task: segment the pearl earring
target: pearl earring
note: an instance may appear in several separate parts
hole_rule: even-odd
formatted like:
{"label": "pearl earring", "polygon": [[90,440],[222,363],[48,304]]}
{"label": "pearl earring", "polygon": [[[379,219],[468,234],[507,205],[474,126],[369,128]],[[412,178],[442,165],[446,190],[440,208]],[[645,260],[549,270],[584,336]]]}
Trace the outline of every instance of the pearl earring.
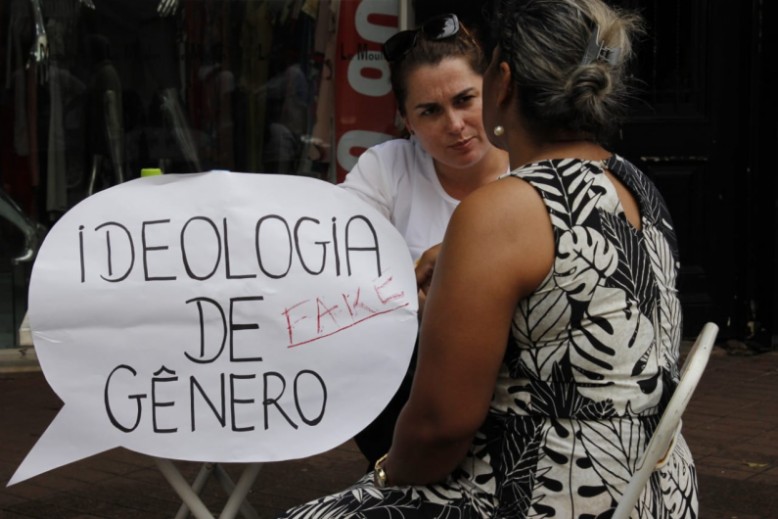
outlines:
{"label": "pearl earring", "polygon": [[495,136],[499,137],[503,135],[504,135],[505,132],[504,127],[503,127],[499,125],[495,127],[494,126],[493,132]]}

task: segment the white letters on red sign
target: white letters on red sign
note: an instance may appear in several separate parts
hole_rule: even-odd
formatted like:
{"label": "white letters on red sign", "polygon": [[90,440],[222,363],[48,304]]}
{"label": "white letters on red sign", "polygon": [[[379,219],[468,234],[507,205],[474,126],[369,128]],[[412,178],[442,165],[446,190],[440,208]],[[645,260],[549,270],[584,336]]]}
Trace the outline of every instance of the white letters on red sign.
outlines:
{"label": "white letters on red sign", "polygon": [[342,181],[348,171],[353,167],[361,153],[369,147],[397,136],[399,132],[395,124],[396,103],[391,90],[389,67],[380,50],[384,41],[397,32],[399,21],[399,0],[354,0],[341,2],[340,9],[337,61],[335,69],[336,79],[335,119],[337,172],[337,182]]}

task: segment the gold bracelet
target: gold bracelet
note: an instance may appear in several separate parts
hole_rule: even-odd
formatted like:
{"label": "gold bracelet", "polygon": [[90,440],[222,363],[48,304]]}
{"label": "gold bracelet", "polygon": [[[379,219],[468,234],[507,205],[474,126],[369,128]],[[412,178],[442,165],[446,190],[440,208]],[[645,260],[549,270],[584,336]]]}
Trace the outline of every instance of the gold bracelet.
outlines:
{"label": "gold bracelet", "polygon": [[388,477],[383,465],[387,458],[388,453],[380,457],[376,462],[374,466],[374,483],[377,488],[384,488],[388,486]]}

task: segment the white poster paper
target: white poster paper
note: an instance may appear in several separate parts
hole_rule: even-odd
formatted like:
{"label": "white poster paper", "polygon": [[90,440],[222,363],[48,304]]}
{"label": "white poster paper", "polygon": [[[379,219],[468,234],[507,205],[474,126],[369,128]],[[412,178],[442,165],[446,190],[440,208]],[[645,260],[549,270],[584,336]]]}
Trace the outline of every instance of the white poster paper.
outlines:
{"label": "white poster paper", "polygon": [[343,189],[316,179],[281,175],[213,172],[140,178],[97,193],[74,207],[53,227],[39,251],[30,282],[29,315],[36,352],[47,380],[65,405],[9,482],[13,484],[57,467],[118,446],[157,457],[212,462],[264,462],[304,457],[328,450],[351,438],[378,415],[397,389],[409,363],[417,330],[417,296],[412,261],[402,237],[383,216]]}

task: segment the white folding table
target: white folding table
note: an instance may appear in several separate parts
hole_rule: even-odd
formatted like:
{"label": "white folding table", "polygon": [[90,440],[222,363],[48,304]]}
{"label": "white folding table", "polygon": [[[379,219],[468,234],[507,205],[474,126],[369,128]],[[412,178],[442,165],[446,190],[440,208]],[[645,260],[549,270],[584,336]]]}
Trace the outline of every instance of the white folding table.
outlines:
{"label": "white folding table", "polygon": [[182,519],[186,518],[190,512],[198,519],[215,519],[215,517],[204,504],[199,494],[210,477],[214,477],[221,485],[229,497],[218,519],[234,519],[239,512],[245,519],[259,519],[257,511],[245,500],[261,469],[262,463],[250,463],[246,465],[236,485],[232,480],[223,467],[217,463],[204,463],[200,469],[194,481],[190,484],[183,476],[171,459],[155,458],[154,459],[159,470],[183,501],[175,518]]}

